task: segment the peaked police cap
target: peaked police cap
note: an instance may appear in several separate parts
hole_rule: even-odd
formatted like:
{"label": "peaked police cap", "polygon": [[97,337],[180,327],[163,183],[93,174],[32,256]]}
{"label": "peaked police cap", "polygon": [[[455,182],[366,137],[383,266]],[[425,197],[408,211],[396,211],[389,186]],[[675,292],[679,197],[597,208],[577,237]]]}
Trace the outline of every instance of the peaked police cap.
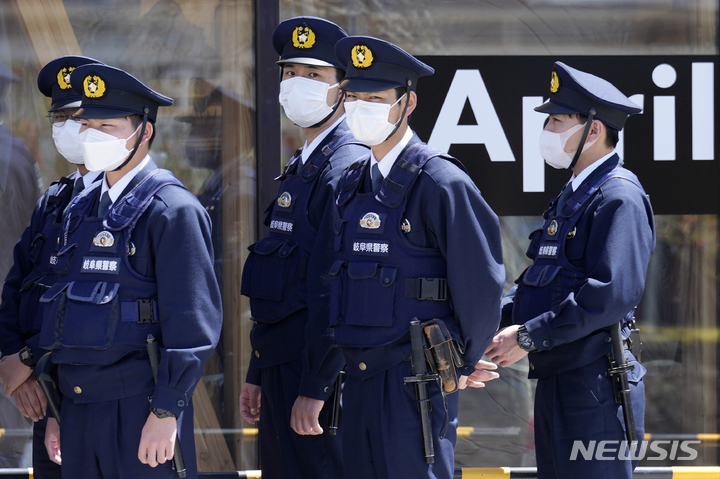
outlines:
{"label": "peaked police cap", "polygon": [[37,83],[39,91],[45,96],[51,98],[51,102],[50,111],[55,111],[66,108],[72,108],[79,107],[81,100],[81,95],[74,91],[71,86],[70,81],[71,73],[78,67],[87,64],[103,64],[92,58],[80,56],[62,56],[51,61],[43,67],[38,76]]}
{"label": "peaked police cap", "polygon": [[629,115],[639,113],[643,110],[628,98],[608,81],[596,76],[570,67],[561,62],[556,62],[551,75],[550,98],[542,106],[536,107],[535,111],[550,114],[567,114],[578,113],[589,116],[590,109],[595,109],[596,113],[594,118],[615,129],[622,130]]}
{"label": "peaked police cap", "polygon": [[361,92],[382,91],[400,87],[404,87],[414,91],[419,77],[433,75],[434,69],[420,61],[400,48],[386,41],[372,37],[360,36],[351,36],[339,41],[334,48],[339,59],[347,66],[346,77],[339,87],[343,90]]}
{"label": "peaked police cap", "polygon": [[95,64],[88,64],[76,68],[71,76],[71,85],[74,91],[82,96],[81,110],[74,117],[81,119],[94,119],[117,118],[135,114],[143,115],[146,107],[148,119],[152,122],[156,120],[158,108],[162,106],[169,106],[173,104],[173,99],[156,92],[128,73],[112,66]]}
{"label": "peaked police cap", "polygon": [[318,17],[300,16],[283,21],[275,28],[272,38],[274,48],[280,57],[278,64],[293,63],[336,67],[345,70],[344,64],[340,62],[335,54],[334,46],[338,40],[347,37],[347,33],[340,27],[334,23]]}

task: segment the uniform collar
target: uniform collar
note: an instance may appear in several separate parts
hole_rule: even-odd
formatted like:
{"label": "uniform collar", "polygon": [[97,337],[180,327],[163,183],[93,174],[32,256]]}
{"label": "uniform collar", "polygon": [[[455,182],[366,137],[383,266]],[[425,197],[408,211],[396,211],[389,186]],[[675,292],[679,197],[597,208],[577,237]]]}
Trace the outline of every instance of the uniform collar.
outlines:
{"label": "uniform collar", "polygon": [[106,177],[103,179],[102,184],[101,197],[107,190],[113,204],[121,195],[124,190],[137,175],[151,160],[149,153],[138,165],[121,178],[111,187],[108,186]]}
{"label": "uniform collar", "polygon": [[385,156],[381,161],[377,161],[370,149],[371,163],[370,165],[371,169],[374,164],[378,164],[379,170],[383,177],[387,177],[399,155],[402,152],[413,137],[413,131],[408,127],[403,137]]}
{"label": "uniform collar", "polygon": [[584,181],[588,178],[591,173],[616,154],[615,150],[612,150],[611,152],[601,158],[585,168],[578,176],[573,175],[570,181],[573,191],[576,191]]}
{"label": "uniform collar", "polygon": [[84,188],[86,188],[90,186],[103,172],[101,171],[89,171],[84,175],[80,175],[79,170],[77,175],[82,177],[82,179]]}
{"label": "uniform collar", "polygon": [[308,145],[307,141],[306,141],[301,154],[301,159],[303,164],[306,162],[314,151],[329,134],[337,128],[341,122],[345,120],[345,113],[328,128],[324,130]]}

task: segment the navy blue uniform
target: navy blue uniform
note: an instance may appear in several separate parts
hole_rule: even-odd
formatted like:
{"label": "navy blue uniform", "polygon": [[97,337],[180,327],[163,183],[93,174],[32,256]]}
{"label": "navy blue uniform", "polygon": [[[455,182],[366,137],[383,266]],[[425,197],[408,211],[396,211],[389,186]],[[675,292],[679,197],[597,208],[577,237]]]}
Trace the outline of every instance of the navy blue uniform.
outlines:
{"label": "navy blue uniform", "polygon": [[303,165],[301,158],[302,149],[298,150],[280,177],[281,182],[276,199],[267,211],[266,223],[270,228],[269,235],[253,245],[243,271],[242,293],[250,297],[252,318],[255,322],[251,332],[252,356],[246,382],[262,386],[260,434],[261,463],[264,477],[341,477],[340,437],[327,435],[331,403],[326,405],[320,415],[320,423],[326,432],[319,436],[300,436],[290,429],[290,419],[293,405],[298,395],[325,401],[332,394],[335,378],[345,363],[341,352],[333,347],[332,335],[328,333],[329,297],[327,273],[333,261],[333,227],[337,214],[334,204],[337,183],[344,169],[355,159],[367,152],[367,148],[355,142],[343,120],[315,149]]}
{"label": "navy blue uniform", "polygon": [[[210,221],[204,208],[168,171],[158,169],[151,160],[131,181],[102,219],[96,215],[101,189],[98,182],[76,197],[65,212],[63,237],[56,265],[57,281],[40,299],[46,306],[40,345],[52,351],[53,362],[58,363],[59,386],[62,394],[61,433],[64,477],[175,477],[170,461],[152,469],[138,460],[137,453],[142,428],[148,417],[150,407],[166,410],[178,415],[178,433],[189,477],[194,477],[196,470],[193,433],[192,393],[201,376],[204,363],[218,341],[222,319],[220,294],[214,273]],[[156,386],[153,379],[145,343],[148,334],[153,334],[160,344],[160,362]]]}
{"label": "navy blue uniform", "polygon": [[[464,367],[460,372],[468,376],[482,355],[498,325],[504,272],[498,219],[457,161],[432,150],[413,135],[377,193],[372,192],[368,156],[353,164],[340,182],[338,202],[341,218],[336,224],[338,259],[331,269],[331,324],[334,328],[336,341],[346,355],[348,376],[344,392],[343,443],[346,477],[369,478],[453,477],[457,419],[458,395],[447,396],[448,420],[446,436],[441,438],[445,417],[442,394],[434,384],[430,386],[435,457],[435,465],[427,465],[424,460],[420,418],[414,387],[403,385],[403,378],[411,376],[409,322],[415,317],[422,321],[440,317],[464,350]],[[420,299],[421,278],[445,279],[448,285],[433,299]]]}
{"label": "navy blue uniform", "polygon": [[[30,348],[35,358],[42,356],[45,352],[39,345],[39,334],[42,323],[42,309],[39,302],[40,296],[53,284],[55,276],[52,266],[57,253],[62,229],[61,224],[62,212],[71,199],[73,183],[78,176],[77,171],[53,184],[38,201],[32,215],[30,223],[13,250],[14,261],[3,286],[0,308],[0,350],[5,356],[16,353],[26,346]],[[33,467],[36,477],[60,477],[60,466],[49,460],[44,444],[46,418],[34,424],[33,431]]]}
{"label": "navy blue uniform", "polygon": [[[624,425],[621,406],[615,403],[606,355],[611,351],[609,326],[623,319],[639,302],[643,292],[648,262],[655,245],[653,214],[649,200],[636,177],[622,167],[622,162],[616,153],[594,170],[559,210],[557,197],[544,215],[545,221],[543,228],[533,233],[528,255],[534,262],[519,279],[511,317],[515,324],[524,324],[538,350],[529,354],[530,368],[529,377],[538,379],[535,403],[536,454],[539,478],[582,477],[590,478],[631,477],[635,461],[585,461],[579,454],[576,461],[570,460],[574,441],[581,440],[584,448],[590,440],[625,441]],[[637,435],[642,440],[644,433],[644,387],[642,381],[645,370],[627,350],[627,361],[635,366],[629,377]],[[625,327],[625,338],[630,333]]]}

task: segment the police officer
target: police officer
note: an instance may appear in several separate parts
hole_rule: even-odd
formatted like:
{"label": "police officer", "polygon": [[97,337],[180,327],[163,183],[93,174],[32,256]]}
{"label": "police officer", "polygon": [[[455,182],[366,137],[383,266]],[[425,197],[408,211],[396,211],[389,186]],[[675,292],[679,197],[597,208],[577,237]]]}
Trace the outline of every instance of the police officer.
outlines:
{"label": "police officer", "polygon": [[[556,168],[571,168],[573,176],[543,215],[544,225],[533,233],[527,255],[533,262],[518,279],[513,301],[503,311],[503,322],[514,324],[498,332],[487,352],[488,357],[501,366],[512,364],[529,353],[529,378],[538,378],[535,401],[535,443],[539,477],[630,478],[637,461],[572,458],[572,449],[579,440],[584,448],[589,448],[589,441],[625,441],[623,413],[614,396],[607,355],[611,352],[610,327],[632,314],[642,295],[649,260],[655,245],[654,221],[650,202],[636,176],[625,168],[614,148],[628,116],[642,111],[616,88],[602,79],[556,61],[552,73],[549,101],[535,109],[550,116],[540,138],[540,150],[547,163]],[[625,351],[628,363],[635,368],[627,375],[638,438],[643,439],[644,389],[642,378],[645,371],[630,351]],[[629,337],[629,327],[624,327],[623,337]]]}
{"label": "police officer", "polygon": [[281,177],[277,196],[267,211],[266,223],[270,228],[268,235],[252,246],[243,271],[242,294],[249,296],[254,324],[251,332],[252,358],[240,399],[241,416],[251,424],[260,418],[260,461],[264,478],[342,478],[340,435],[328,435],[331,401],[325,403],[332,393],[335,380],[344,363],[341,352],[332,347],[332,337],[328,332],[329,298],[327,273],[334,258],[332,244],[336,211],[334,207],[335,189],[342,172],[352,161],[368,151],[350,133],[345,120],[343,95],[338,86],[344,75],[344,66],[334,54],[334,43],[348,35],[334,23],[316,17],[295,17],[280,23],[273,33],[273,44],[280,57],[279,65],[282,69],[279,100],[288,118],[301,128],[307,142],[295,153]]}
{"label": "police officer", "polygon": [[428,466],[423,451],[423,436],[414,387],[404,385],[404,378],[412,376],[409,324],[414,317],[423,322],[437,318],[444,325],[465,364],[459,369],[460,387],[480,385],[498,374],[482,369],[495,366],[480,360],[500,320],[500,300],[504,278],[499,221],[457,159],[427,147],[408,126],[408,117],[417,105],[417,78],[432,74],[434,70],[396,46],[379,39],[354,35],[337,42],[336,53],[348,69],[341,87],[346,93],[346,110],[350,129],[358,139],[372,146],[370,153],[349,166],[340,182],[337,202],[341,218],[335,225],[338,259],[331,268],[331,319],[336,341],[346,357],[348,377],[343,394],[343,447],[347,478],[453,478],[458,406],[458,394],[449,394],[445,399],[434,382],[430,386],[434,464]]}
{"label": "police officer", "polygon": [[[39,300],[46,305],[39,346],[51,351],[51,358],[58,366],[58,383],[62,395],[60,428],[54,418],[48,421],[46,444],[51,459],[62,463],[63,477],[117,478],[122,477],[176,477],[171,465],[176,437],[180,441],[189,478],[196,475],[191,395],[202,374],[203,365],[216,343],[221,329],[221,300],[214,273],[210,222],[206,211],[169,171],[158,169],[148,154],[159,106],[170,106],[173,100],[152,90],[128,73],[110,66],[91,64],[76,68],[71,77],[72,88],[82,95],[82,104],[75,116],[82,121],[79,137],[87,169],[105,172],[103,181],[91,185],[74,198],[64,213],[61,243],[55,266],[57,281]],[[145,345],[150,334],[161,345],[156,384]]]}
{"label": "police officer", "polygon": [[71,89],[69,78],[75,67],[99,61],[82,56],[66,56],[55,59],[43,67],[38,76],[39,91],[52,100],[48,114],[51,124],[53,140],[58,151],[68,162],[76,166],[76,172],[53,183],[37,203],[28,226],[14,249],[14,263],[4,283],[0,308],[0,351],[4,352],[0,365],[0,378],[22,414],[33,419],[33,469],[35,477],[60,477],[60,467],[49,460],[43,442],[45,434],[45,398],[35,380],[33,370],[36,361],[44,352],[38,345],[42,316],[38,301],[40,296],[53,282],[52,259],[57,253],[61,228],[62,212],[74,195],[100,177],[100,172],[89,172],[84,166],[78,136],[80,122],[71,118],[80,105],[80,96]]}

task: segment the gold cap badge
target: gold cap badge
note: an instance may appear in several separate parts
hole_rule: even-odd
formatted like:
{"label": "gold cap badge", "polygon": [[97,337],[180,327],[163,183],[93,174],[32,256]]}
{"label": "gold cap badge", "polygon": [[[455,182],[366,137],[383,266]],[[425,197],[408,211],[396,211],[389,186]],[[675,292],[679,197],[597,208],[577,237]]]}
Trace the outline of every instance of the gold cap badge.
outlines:
{"label": "gold cap badge", "polygon": [[556,72],[554,70],[552,73],[551,79],[550,90],[552,93],[556,93],[559,90],[560,86],[560,81],[558,76]]}
{"label": "gold cap badge", "polygon": [[85,95],[90,98],[99,98],[103,96],[106,90],[105,82],[97,75],[88,75],[83,82],[84,90]]}
{"label": "gold cap badge", "polygon": [[381,221],[379,215],[373,212],[368,212],[370,213],[365,214],[360,221],[360,227],[368,229],[378,229],[381,225]]}
{"label": "gold cap badge", "polygon": [[112,247],[114,243],[114,238],[111,232],[105,231],[101,231],[94,237],[93,241],[93,245],[97,247]]}
{"label": "gold cap badge", "polygon": [[558,224],[556,220],[552,220],[550,224],[547,229],[547,232],[549,236],[554,236],[557,234],[558,230]]}
{"label": "gold cap badge", "polygon": [[292,35],[293,46],[296,48],[305,49],[309,49],[313,47],[315,43],[315,33],[308,26],[303,24],[295,28]]}
{"label": "gold cap badge", "polygon": [[292,198],[290,194],[287,192],[283,192],[277,200],[278,207],[279,206],[283,208],[287,208],[290,207],[292,202]]}
{"label": "gold cap badge", "polygon": [[70,75],[74,69],[74,67],[65,67],[60,70],[57,75],[57,81],[59,86],[62,90],[66,90],[71,88],[70,81]]}
{"label": "gold cap badge", "polygon": [[352,49],[351,56],[353,64],[356,68],[366,68],[371,66],[373,62],[374,58],[371,50],[367,46],[363,45],[357,45]]}

